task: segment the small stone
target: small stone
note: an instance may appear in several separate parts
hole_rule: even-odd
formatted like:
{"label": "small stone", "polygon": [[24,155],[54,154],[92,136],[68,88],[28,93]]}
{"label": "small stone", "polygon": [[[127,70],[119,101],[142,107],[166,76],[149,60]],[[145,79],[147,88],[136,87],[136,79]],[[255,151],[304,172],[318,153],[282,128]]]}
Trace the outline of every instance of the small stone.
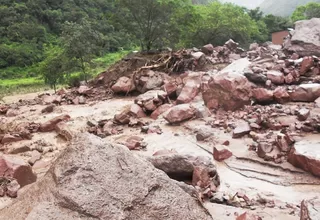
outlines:
{"label": "small stone", "polygon": [[229,149],[222,145],[217,145],[219,146],[215,146],[213,152],[213,156],[215,160],[220,162],[225,160],[229,158],[233,155],[231,151]]}
{"label": "small stone", "polygon": [[20,186],[18,182],[16,181],[18,180],[12,180],[7,186],[7,188],[6,195],[12,198],[16,198],[17,196],[18,191],[20,188]]}
{"label": "small stone", "polygon": [[301,121],[303,121],[307,120],[310,115],[310,110],[309,110],[305,108],[301,109],[297,112],[298,119]]}
{"label": "small stone", "polygon": [[32,166],[39,160],[41,159],[41,154],[37,151],[32,151],[31,153],[31,157],[28,161],[28,163]]}
{"label": "small stone", "polygon": [[41,110],[41,113],[50,113],[54,111],[55,106],[56,105],[52,104],[45,107],[45,108]]}
{"label": "small stone", "polygon": [[247,134],[249,134],[251,130],[250,126],[248,122],[242,121],[242,122],[238,124],[236,128],[234,129],[233,134],[233,138],[240,138],[246,135]]}
{"label": "small stone", "polygon": [[250,214],[246,212],[236,218],[236,220],[262,220],[262,218],[258,216],[251,214]]}

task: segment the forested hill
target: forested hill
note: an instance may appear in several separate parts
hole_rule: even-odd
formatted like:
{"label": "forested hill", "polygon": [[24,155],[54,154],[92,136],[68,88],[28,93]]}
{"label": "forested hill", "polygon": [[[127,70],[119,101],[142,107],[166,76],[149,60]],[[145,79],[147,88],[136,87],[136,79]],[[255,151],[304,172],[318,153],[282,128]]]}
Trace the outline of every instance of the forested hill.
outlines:
{"label": "forested hill", "polygon": [[281,17],[265,16],[258,10],[252,10],[232,4],[226,4],[213,0],[98,0],[0,0],[0,79],[9,78],[18,78],[34,76],[42,76],[51,85],[63,82],[69,73],[83,73],[84,79],[96,64],[94,60],[111,52],[135,48],[146,50],[169,47],[174,48],[200,46],[209,43],[219,46],[231,38],[244,46],[248,45],[251,41],[263,42],[270,39],[270,33],[290,26],[289,21]]}
{"label": "forested hill", "polygon": [[265,14],[271,14],[279,16],[290,16],[298,6],[304,5],[310,2],[316,2],[320,3],[320,0],[264,0],[259,7]]}

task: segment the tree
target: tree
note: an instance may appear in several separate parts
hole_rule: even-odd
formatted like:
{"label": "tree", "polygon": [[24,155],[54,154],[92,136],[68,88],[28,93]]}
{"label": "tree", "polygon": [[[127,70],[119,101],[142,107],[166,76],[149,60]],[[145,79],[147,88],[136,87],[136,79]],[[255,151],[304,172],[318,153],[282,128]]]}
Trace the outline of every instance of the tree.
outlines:
{"label": "tree", "polygon": [[320,17],[320,3],[310,2],[312,3],[305,4],[307,5],[297,7],[295,11],[293,13],[291,17],[292,21],[305,20],[305,19],[318,18]]}
{"label": "tree", "polygon": [[173,16],[177,9],[185,4],[186,4],[190,1],[178,0],[134,0],[136,1],[128,0],[117,0],[117,7],[119,10],[117,14],[117,19],[127,31],[135,36],[135,38],[139,40],[142,50],[149,50],[154,47],[161,47],[170,35],[170,22]]}
{"label": "tree", "polygon": [[252,37],[257,35],[259,31],[258,27],[255,21],[246,13],[244,9],[240,7],[233,4],[223,4],[219,2],[214,2],[210,4],[205,6],[201,5],[195,6],[198,18],[193,26],[195,28],[189,33],[193,36],[187,36],[192,39],[193,45],[200,46],[205,44],[210,43],[217,45],[221,45],[225,43],[230,38],[240,43],[244,44],[252,40]]}
{"label": "tree", "polygon": [[63,52],[60,48],[56,47],[51,47],[51,48],[48,52],[46,60],[43,61],[40,65],[39,71],[40,71],[46,84],[50,85],[50,87],[54,89],[55,93],[57,84],[61,83],[64,81],[66,73],[67,67],[66,69],[66,64],[67,60]]}
{"label": "tree", "polygon": [[288,18],[277,16],[276,16],[269,14],[264,17],[263,20],[265,23],[270,34],[274,32],[285,30],[290,27],[292,27],[292,23],[291,22]]}
{"label": "tree", "polygon": [[65,56],[72,61],[76,61],[74,62],[77,63],[77,67],[82,71],[83,75],[83,79],[87,82],[88,78],[88,68],[91,66],[93,57],[99,54],[103,45],[101,33],[93,29],[91,23],[86,20],[84,20],[79,24],[71,22],[66,22],[63,27],[62,37],[61,39],[64,50]]}

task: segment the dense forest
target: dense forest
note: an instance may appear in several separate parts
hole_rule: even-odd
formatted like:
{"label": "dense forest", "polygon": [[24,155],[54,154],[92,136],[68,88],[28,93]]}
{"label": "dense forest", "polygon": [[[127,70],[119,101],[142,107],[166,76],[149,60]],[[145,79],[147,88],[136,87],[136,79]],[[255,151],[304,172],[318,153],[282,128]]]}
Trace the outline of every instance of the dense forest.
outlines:
{"label": "dense forest", "polygon": [[19,78],[35,76],[43,76],[46,82],[52,85],[63,82],[68,74],[77,71],[81,72],[82,81],[88,78],[88,71],[94,64],[93,60],[98,57],[102,57],[109,53],[136,48],[147,50],[170,47],[175,48],[199,46],[209,43],[220,45],[231,38],[238,42],[245,47],[251,42],[264,42],[269,40],[272,32],[281,30],[292,26],[291,19],[270,15],[263,15],[259,8],[251,10],[233,4],[214,1],[167,0],[35,0],[0,0],[0,78]]}

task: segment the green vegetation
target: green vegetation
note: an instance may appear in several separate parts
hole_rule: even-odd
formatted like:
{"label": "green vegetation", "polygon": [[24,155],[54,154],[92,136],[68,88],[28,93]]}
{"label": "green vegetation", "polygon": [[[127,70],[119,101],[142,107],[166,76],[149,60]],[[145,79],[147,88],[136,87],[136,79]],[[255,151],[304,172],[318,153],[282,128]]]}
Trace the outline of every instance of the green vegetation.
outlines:
{"label": "green vegetation", "polygon": [[[209,43],[220,45],[231,38],[244,46],[253,41],[262,42],[269,40],[272,32],[284,29],[291,26],[290,19],[269,15],[263,15],[259,8],[251,10],[233,4],[210,0],[84,0],[0,0],[0,79],[1,91],[17,90],[16,86],[21,84],[21,88],[37,89],[45,84],[54,89],[59,85],[74,85],[80,81],[89,79],[122,57],[132,49],[151,50],[169,47],[174,48],[200,46]],[[303,16],[315,15],[303,10]]]}
{"label": "green vegetation", "polygon": [[297,7],[293,14],[292,15],[292,20],[295,21],[307,19],[316,18],[320,18],[320,3],[319,3],[312,2],[305,5]]}

